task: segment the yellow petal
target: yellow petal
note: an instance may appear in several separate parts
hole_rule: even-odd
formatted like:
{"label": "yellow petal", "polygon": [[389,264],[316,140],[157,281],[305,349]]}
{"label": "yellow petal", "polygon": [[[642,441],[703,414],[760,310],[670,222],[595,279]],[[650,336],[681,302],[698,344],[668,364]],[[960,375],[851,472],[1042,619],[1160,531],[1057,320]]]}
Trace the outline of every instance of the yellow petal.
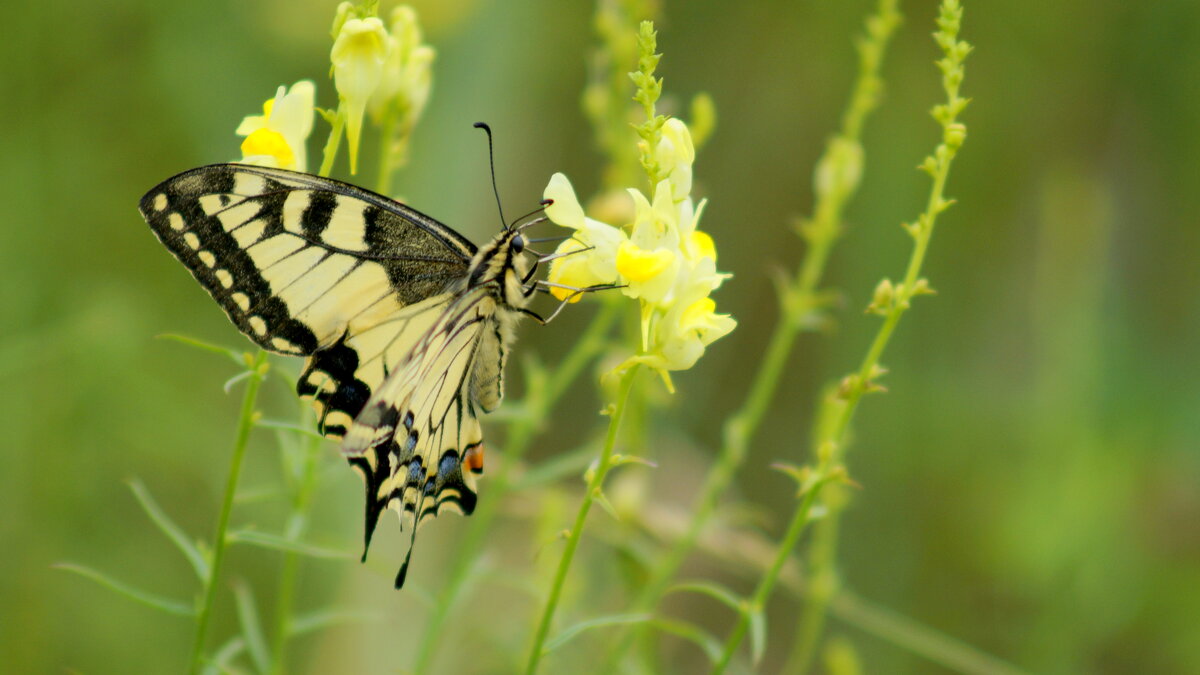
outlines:
{"label": "yellow petal", "polygon": [[[584,248],[583,244],[573,239],[568,239],[557,249],[556,254],[563,256],[552,260],[548,281],[576,288],[583,288],[605,282],[594,277],[590,270],[586,257],[587,253],[577,252]],[[579,302],[582,298],[583,294],[571,289],[552,286],[549,289],[552,295],[560,301],[567,300],[572,303]]]}
{"label": "yellow petal", "polygon": [[240,146],[244,156],[267,155],[274,157],[281,168],[289,168],[295,165],[295,155],[283,135],[276,131],[265,128],[260,128],[246,137]]}
{"label": "yellow petal", "polygon": [[584,212],[577,199],[572,186],[566,176],[561,173],[555,173],[551,178],[546,187],[543,194],[544,198],[552,200],[552,204],[546,207],[545,214],[552,222],[566,227],[577,228],[583,226],[585,219]]}
{"label": "yellow petal", "polygon": [[691,234],[691,238],[693,246],[698,252],[700,258],[711,258],[715,263],[716,257],[715,243],[710,235],[699,230],[694,230]]}
{"label": "yellow petal", "polygon": [[715,301],[708,297],[704,297],[689,305],[684,311],[680,320],[681,326],[684,330],[705,323],[708,317],[715,313]]}
{"label": "yellow petal", "polygon": [[631,242],[623,241],[618,248],[616,264],[618,273],[628,281],[634,283],[644,282],[653,279],[669,268],[674,259],[674,255],[671,251],[664,249],[657,249],[650,251],[641,248]]}

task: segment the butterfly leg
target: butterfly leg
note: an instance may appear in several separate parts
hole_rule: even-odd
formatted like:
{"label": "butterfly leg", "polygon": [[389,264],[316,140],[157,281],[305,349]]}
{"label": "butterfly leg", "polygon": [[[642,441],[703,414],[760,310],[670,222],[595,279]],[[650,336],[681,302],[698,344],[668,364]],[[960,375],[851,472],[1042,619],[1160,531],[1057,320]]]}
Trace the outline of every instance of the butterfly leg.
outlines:
{"label": "butterfly leg", "polygon": [[526,308],[519,308],[518,311],[536,321],[541,325],[546,325],[548,322],[548,320],[544,318],[539,314],[533,311]]}
{"label": "butterfly leg", "polygon": [[561,300],[557,308],[551,313],[549,317],[543,318],[529,310],[521,310],[525,313],[533,317],[543,325],[547,324],[555,318],[573,299],[582,294],[587,292],[620,288],[625,286],[615,284],[592,286],[582,288],[576,287],[544,281],[539,281],[534,286],[534,290],[540,290],[548,292],[546,287],[552,287],[561,288],[573,291],[571,294]]}

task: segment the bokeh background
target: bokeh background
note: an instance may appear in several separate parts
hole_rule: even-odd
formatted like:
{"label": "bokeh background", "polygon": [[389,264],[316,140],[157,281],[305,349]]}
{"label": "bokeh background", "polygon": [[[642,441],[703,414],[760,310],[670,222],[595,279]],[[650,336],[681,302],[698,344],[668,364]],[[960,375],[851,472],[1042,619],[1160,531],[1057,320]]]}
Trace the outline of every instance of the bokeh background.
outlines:
{"label": "bokeh background", "polygon": [[[925,271],[939,295],[918,300],[886,355],[888,395],[867,398],[856,421],[849,469],[862,486],[845,516],[839,570],[846,586],[864,598],[1034,673],[1200,672],[1200,392],[1197,386],[1197,247],[1200,237],[1200,5],[1190,0],[1057,2],[967,0],[963,36],[978,48],[967,64],[968,136],[947,188],[959,202],[940,221]],[[134,208],[143,191],[179,170],[239,156],[233,129],[281,84],[313,77],[321,105],[334,105],[327,60],[333,1],[173,2],[111,1],[61,6],[32,2],[7,19],[0,72],[5,114],[0,162],[0,370],[4,429],[0,459],[0,669],[9,672],[175,672],[186,662],[192,623],[157,613],[51,564],[75,561],[186,602],[197,590],[190,568],[140,511],[125,482],[137,476],[189,534],[211,536],[240,400],[220,388],[235,366],[155,336],[176,332],[240,348],[247,344],[152,236]],[[736,275],[715,297],[741,324],[687,374],[652,426],[663,453],[648,485],[670,484],[650,501],[684,508],[718,441],[720,421],[740,403],[776,315],[770,271],[793,268],[802,246],[788,226],[811,208],[811,169],[842,109],[855,69],[851,42],[872,2],[687,3],[666,1],[658,25],[669,110],[705,90],[716,100],[719,126],[695,164],[699,191],[710,199],[703,224],[718,240],[722,268]],[[396,185],[405,199],[480,241],[496,229],[484,144],[470,123],[486,119],[495,130],[499,187],[511,212],[535,203],[551,173],[564,170],[584,195],[595,189],[603,162],[578,104],[594,39],[589,3],[456,0],[415,3],[437,56],[433,97]],[[885,60],[886,99],[865,130],[866,171],[827,279],[844,299],[833,331],[803,335],[728,508],[747,510],[763,535],[776,538],[792,508],[794,484],[767,466],[777,460],[802,461],[820,386],[856,365],[878,323],[861,312],[881,275],[900,276],[910,242],[898,225],[923,207],[928,179],[913,168],[938,140],[927,110],[941,99],[931,38],[935,1],[902,2],[906,20]],[[372,562],[305,560],[299,608],[334,606],[377,617],[310,635],[291,652],[295,672],[402,672],[428,610],[421,597],[437,587],[465,523],[450,516],[425,529],[406,593],[388,590],[402,548],[394,521],[383,525]],[[486,552],[498,571],[477,579],[442,645],[438,672],[507,673],[525,652],[544,572],[558,555],[546,535],[567,526],[581,485],[574,477],[552,489],[512,494]],[[313,540],[352,552],[359,542],[361,486],[330,447],[314,505]],[[622,607],[609,544],[586,539],[561,624]],[[602,421],[589,377],[576,385],[531,454],[536,464],[582,444]],[[946,672],[942,667],[835,618],[828,631],[849,641],[867,673]],[[597,307],[583,302],[547,329],[524,325],[519,350],[555,363]],[[227,579],[245,579],[268,607],[279,557],[269,551],[234,547]],[[794,630],[796,601],[780,592],[770,606],[766,673],[779,668]],[[255,432],[243,483],[248,490],[278,480],[273,434]],[[594,631],[554,655],[545,672],[586,672],[605,635]],[[749,590],[755,577],[697,555],[686,572]],[[733,618],[703,599],[668,605],[723,636]],[[234,521],[277,530],[282,509],[269,502],[239,506]],[[693,645],[665,640],[663,667],[690,673],[702,662]],[[285,417],[296,409],[285,381],[277,377],[265,387],[263,408]],[[227,592],[213,634],[215,645],[237,627]],[[487,426],[497,448],[504,424]]]}

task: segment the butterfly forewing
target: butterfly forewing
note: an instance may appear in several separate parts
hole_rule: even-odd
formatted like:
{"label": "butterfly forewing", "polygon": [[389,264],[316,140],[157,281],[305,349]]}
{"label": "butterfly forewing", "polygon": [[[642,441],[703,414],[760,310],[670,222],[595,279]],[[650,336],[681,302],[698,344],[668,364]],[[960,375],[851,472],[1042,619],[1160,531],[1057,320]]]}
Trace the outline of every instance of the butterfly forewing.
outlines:
{"label": "butterfly forewing", "polygon": [[393,201],[345,183],[294,172],[249,166],[225,164],[198,168],[168,179],[142,197],[141,211],[160,240],[181,260],[244,334],[267,350],[311,357],[297,389],[316,400],[323,433],[337,438],[382,380],[389,365],[404,355],[395,336],[355,339],[372,327],[393,324],[400,333],[405,308],[443,294],[465,275],[475,248],[469,241],[434,220]]}

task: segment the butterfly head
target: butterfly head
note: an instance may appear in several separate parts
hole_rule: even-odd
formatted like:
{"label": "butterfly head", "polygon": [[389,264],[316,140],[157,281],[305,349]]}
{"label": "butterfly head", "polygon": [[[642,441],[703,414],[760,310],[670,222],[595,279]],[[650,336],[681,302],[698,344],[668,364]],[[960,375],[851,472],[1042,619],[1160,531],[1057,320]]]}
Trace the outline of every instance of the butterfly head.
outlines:
{"label": "butterfly head", "polygon": [[478,251],[471,263],[469,286],[493,285],[499,290],[497,299],[503,304],[516,309],[524,308],[529,302],[529,293],[526,286],[526,280],[530,273],[533,260],[524,254],[526,241],[519,228],[503,230],[490,242]]}

